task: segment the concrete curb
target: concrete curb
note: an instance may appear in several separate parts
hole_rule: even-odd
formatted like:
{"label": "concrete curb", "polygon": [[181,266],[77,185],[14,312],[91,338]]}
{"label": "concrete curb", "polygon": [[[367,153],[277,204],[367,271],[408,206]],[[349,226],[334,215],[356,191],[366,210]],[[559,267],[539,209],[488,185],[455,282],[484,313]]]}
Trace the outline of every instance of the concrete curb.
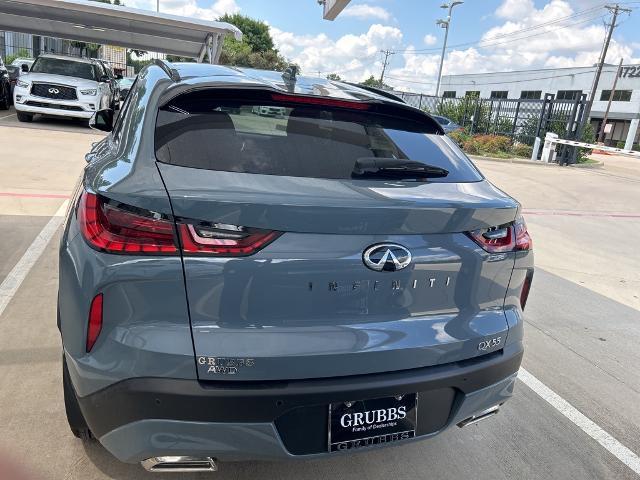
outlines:
{"label": "concrete curb", "polygon": [[[548,163],[540,161],[534,161],[521,158],[502,158],[490,157],[474,155],[467,155],[473,160],[483,160],[504,163],[532,165],[544,167],[558,167],[559,165],[555,163]],[[577,164],[571,165],[571,167],[578,168],[600,168],[604,166],[604,162],[598,161],[597,163],[589,164]]]}

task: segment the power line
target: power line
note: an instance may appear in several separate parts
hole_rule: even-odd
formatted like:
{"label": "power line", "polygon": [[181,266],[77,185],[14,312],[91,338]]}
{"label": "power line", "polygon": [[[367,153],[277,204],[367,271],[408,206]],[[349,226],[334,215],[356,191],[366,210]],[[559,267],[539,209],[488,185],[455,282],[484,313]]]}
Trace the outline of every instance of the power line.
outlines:
{"label": "power line", "polygon": [[[503,41],[503,42],[488,43],[487,41],[467,42],[463,44],[452,45],[446,48],[448,51],[459,47],[476,45],[480,48],[484,48],[494,46],[498,46],[521,41],[526,39],[548,34],[554,32],[593,21],[598,19],[605,18],[606,15],[598,15],[598,16],[561,26],[561,27],[530,35],[525,36]],[[419,51],[414,52],[412,51],[407,51],[407,53],[412,53],[415,55],[433,55],[433,52]]]}
{"label": "power line", "polygon": [[[604,3],[597,6],[569,15],[550,21],[541,23],[528,27],[493,37],[481,40],[453,45],[449,48],[456,48],[462,46],[493,41],[519,34],[525,32],[530,31],[567,20],[580,17],[594,12],[603,8],[605,5]],[[432,47],[434,48],[412,49],[395,50],[398,52],[425,52],[429,51],[432,52],[440,50],[440,47]]]}

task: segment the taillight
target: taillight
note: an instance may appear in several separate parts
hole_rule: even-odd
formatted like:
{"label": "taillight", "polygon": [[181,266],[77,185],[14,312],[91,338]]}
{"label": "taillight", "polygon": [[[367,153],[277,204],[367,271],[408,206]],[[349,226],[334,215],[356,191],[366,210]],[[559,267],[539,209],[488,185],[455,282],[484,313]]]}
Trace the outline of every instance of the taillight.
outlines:
{"label": "taillight", "polygon": [[510,224],[471,231],[466,234],[485,250],[490,253],[511,252],[511,251],[528,250],[532,249],[532,241],[523,218],[520,217]]}
{"label": "taillight", "polygon": [[187,254],[205,254],[223,256],[244,256],[254,254],[281,235],[281,232],[257,229],[250,229],[239,226],[223,224],[198,225],[179,223],[180,238],[183,252]]}
{"label": "taillight", "polygon": [[[178,254],[179,249],[174,229],[174,221],[155,213],[119,204],[112,204],[96,195],[85,191],[80,198],[77,214],[78,222],[83,236],[92,247],[108,253],[165,255]],[[280,236],[280,232],[223,224],[201,224],[185,220],[178,223],[178,232],[183,253],[213,255],[224,257],[252,255]]]}
{"label": "taillight", "polygon": [[91,304],[89,313],[86,344],[86,351],[90,352],[95,344],[102,328],[103,318],[103,294],[101,293],[94,297]]}
{"label": "taillight", "polygon": [[128,253],[132,254],[141,253],[164,254],[178,253],[174,237],[173,221],[163,219],[158,215],[153,216],[151,212],[140,213],[127,210],[106,202],[96,195],[85,191],[81,197],[78,208],[78,220],[82,234],[88,243],[96,249],[111,253]]}

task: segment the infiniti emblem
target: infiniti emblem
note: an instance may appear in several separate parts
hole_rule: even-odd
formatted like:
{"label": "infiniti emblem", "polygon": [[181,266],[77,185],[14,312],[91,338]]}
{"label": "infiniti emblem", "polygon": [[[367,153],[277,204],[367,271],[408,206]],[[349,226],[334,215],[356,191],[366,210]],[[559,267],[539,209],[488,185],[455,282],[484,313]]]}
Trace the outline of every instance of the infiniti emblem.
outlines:
{"label": "infiniti emblem", "polygon": [[49,88],[48,91],[49,93],[54,94],[56,95],[60,93],[58,89],[56,88]]}
{"label": "infiniti emblem", "polygon": [[406,248],[400,245],[391,243],[383,243],[370,246],[363,252],[363,261],[367,267],[375,271],[386,271],[393,272],[405,268],[410,264],[412,257],[410,251]]}

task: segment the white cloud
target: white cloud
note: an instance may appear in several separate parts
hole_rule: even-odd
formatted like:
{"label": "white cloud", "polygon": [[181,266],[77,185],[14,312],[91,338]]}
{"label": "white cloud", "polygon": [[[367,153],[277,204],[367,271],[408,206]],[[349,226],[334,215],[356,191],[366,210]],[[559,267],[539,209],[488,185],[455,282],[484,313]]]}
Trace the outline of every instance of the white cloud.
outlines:
{"label": "white cloud", "polygon": [[437,37],[431,34],[426,34],[423,39],[423,42],[427,45],[435,45],[437,42]]}
{"label": "white cloud", "polygon": [[499,17],[507,19],[517,19],[531,14],[535,9],[534,4],[532,0],[504,0],[502,4],[498,8],[495,13]]}
{"label": "white cloud", "polygon": [[348,80],[359,81],[373,74],[378,76],[381,68],[380,49],[398,49],[402,44],[402,33],[398,28],[377,24],[370,26],[367,32],[358,35],[354,34],[347,34],[334,41],[324,34],[314,35],[298,35],[280,30],[270,25],[270,31],[276,46],[280,51],[284,55],[301,66],[302,72],[311,75],[316,75],[319,70],[323,76],[329,73],[336,73]]}
{"label": "white cloud", "polygon": [[375,19],[387,21],[391,18],[391,14],[387,10],[382,7],[365,4],[357,4],[348,6],[341,14],[342,17],[354,17],[360,19]]}
{"label": "white cloud", "polygon": [[[216,0],[207,6],[200,6],[196,0],[160,0],[160,12],[176,15],[197,18],[205,20],[214,20],[227,13],[231,14],[240,11],[240,7],[236,4],[236,0]],[[156,10],[156,0],[125,0],[126,7],[139,8],[150,10]]]}

